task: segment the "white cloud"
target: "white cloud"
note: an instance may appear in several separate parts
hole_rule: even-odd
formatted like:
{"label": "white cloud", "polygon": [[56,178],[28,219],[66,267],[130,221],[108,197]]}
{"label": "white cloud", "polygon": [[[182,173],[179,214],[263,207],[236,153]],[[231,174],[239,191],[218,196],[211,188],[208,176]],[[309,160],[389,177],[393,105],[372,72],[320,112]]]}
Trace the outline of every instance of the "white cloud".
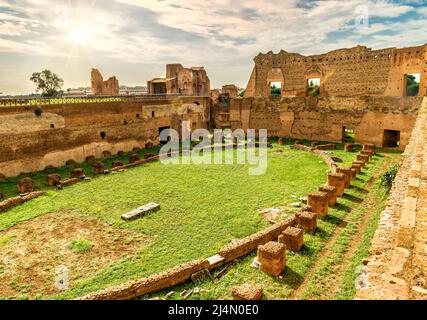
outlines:
{"label": "white cloud", "polygon": [[[9,1],[0,0],[0,7],[10,9],[0,13],[0,51],[27,53],[49,56],[74,57],[84,54],[95,63],[104,57],[110,57],[121,63],[142,63],[155,65],[178,62],[190,65],[207,65],[214,84],[237,81],[239,85],[244,85],[250,72],[253,57],[259,52],[286,50],[308,54],[316,54],[343,47],[350,47],[360,44],[376,48],[420,44],[427,41],[427,35],[421,32],[427,23],[427,8],[417,8],[417,13],[426,18],[403,23],[388,20],[416,10],[405,1],[400,4],[383,0],[322,0],[311,6],[300,6],[298,0],[248,0],[244,1],[218,0],[205,1],[195,0],[178,1],[174,0],[76,0],[72,1],[36,0]],[[355,28],[357,22],[366,11],[371,22],[369,28]],[[76,37],[81,31],[84,42],[77,51]],[[348,34],[344,37],[330,36],[339,32]],[[386,35],[389,30],[395,31],[398,35]],[[230,78],[224,79],[228,72]]]}

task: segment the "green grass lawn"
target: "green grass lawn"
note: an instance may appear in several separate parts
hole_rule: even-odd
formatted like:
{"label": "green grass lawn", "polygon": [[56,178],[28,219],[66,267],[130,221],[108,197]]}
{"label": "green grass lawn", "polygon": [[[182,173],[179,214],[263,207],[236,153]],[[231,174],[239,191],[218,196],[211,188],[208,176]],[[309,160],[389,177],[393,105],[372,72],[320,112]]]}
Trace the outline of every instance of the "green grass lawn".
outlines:
{"label": "green grass lawn", "polygon": [[[283,207],[290,214],[295,210],[289,205],[296,200],[291,196],[304,196],[313,191],[324,182],[328,168],[319,158],[303,152],[290,150],[289,146],[275,146],[275,149],[269,149],[268,170],[264,176],[248,176],[248,165],[176,165],[166,166],[156,162],[135,168],[122,173],[99,176],[88,183],[83,182],[60,191],[48,189],[47,195],[24,204],[0,216],[0,231],[5,230],[20,222],[29,220],[48,213],[66,211],[78,216],[88,216],[98,218],[112,227],[128,229],[151,237],[153,240],[132,255],[98,271],[94,276],[75,282],[70,290],[56,297],[59,298],[73,298],[95,290],[153,274],[194,259],[209,257],[233,239],[245,237],[267,226],[260,213],[263,209],[273,207]],[[120,219],[120,215],[149,202],[157,202],[161,204],[161,210],[133,222],[125,222]],[[10,194],[15,187],[13,178],[0,186]],[[46,173],[38,173],[33,176],[41,186]],[[60,168],[59,172],[65,173],[71,168]],[[343,158],[355,157],[342,152]],[[308,251],[305,259],[310,260],[310,255]],[[80,254],[84,255],[86,251],[82,250]],[[276,152],[281,149],[283,153]]]}
{"label": "green grass lawn", "polygon": [[[324,183],[328,169],[325,163],[313,155],[274,144],[274,149],[268,150],[268,169],[266,174],[261,176],[248,176],[248,165],[165,165],[155,162],[131,169],[122,173],[97,176],[89,183],[83,182],[60,191],[44,186],[45,172],[39,172],[32,175],[39,189],[47,189],[47,195],[31,201],[0,215],[0,233],[17,224],[50,213],[67,212],[75,216],[96,218],[113,228],[122,229],[146,236],[150,241],[132,254],[72,283],[70,290],[54,295],[45,296],[42,289],[36,296],[24,295],[24,298],[74,298],[90,292],[160,272],[190,260],[209,257],[233,239],[245,237],[267,226],[260,213],[264,208],[283,208],[289,216],[296,210],[289,205],[296,200],[294,196],[305,196]],[[200,295],[192,295],[189,299],[211,299],[230,298],[230,286],[252,281],[263,285],[267,299],[286,299],[302,283],[331,236],[352,210],[356,211],[337,245],[337,257],[334,261],[338,263],[347,241],[352,234],[355,222],[363,212],[363,201],[367,196],[365,189],[370,179],[381,168],[395,162],[400,154],[391,152],[384,156],[376,156],[373,161],[353,183],[353,187],[346,190],[346,194],[331,211],[327,219],[319,221],[318,231],[313,235],[305,235],[305,247],[300,253],[288,254],[288,264],[282,279],[276,279],[250,267],[254,253],[227,267],[228,271],[217,283],[207,281],[197,286],[203,290]],[[352,299],[354,271],[362,258],[366,256],[379,214],[378,210],[365,236],[350,261],[339,290],[338,297]],[[159,202],[162,209],[134,222],[125,222],[120,219],[120,215],[149,202]],[[94,252],[96,245],[85,239],[76,238],[65,245],[83,257]],[[327,152],[342,159],[341,165],[348,166],[355,159],[356,153],[347,153],[340,149]],[[172,299],[180,299],[179,292],[185,289],[193,289],[195,285],[187,283],[144,298],[156,296],[164,297],[171,289],[176,292]],[[16,177],[0,184],[0,190],[9,196],[16,195]],[[60,168],[55,171],[66,177],[72,168],[82,167],[90,174],[89,163]],[[13,235],[4,236],[0,235],[0,250],[14,241]],[[108,168],[113,160],[126,160],[126,156],[116,157],[103,160]],[[303,297],[317,294],[314,287],[308,285]],[[28,287],[26,283],[19,283],[19,279],[14,279],[13,288]],[[330,272],[327,260],[317,273]],[[141,155],[158,151],[158,149],[140,151]],[[376,184],[378,195],[383,198],[384,194]],[[0,262],[0,276],[3,269]],[[219,268],[214,275],[223,270]]]}
{"label": "green grass lawn", "polygon": [[[160,297],[164,298],[169,292],[174,291],[173,299],[182,299],[179,294],[184,290],[190,290],[196,287],[201,288],[201,294],[197,295],[193,294],[189,299],[231,299],[230,287],[247,282],[251,282],[259,284],[263,287],[266,299],[287,299],[303,282],[309,271],[313,267],[321,252],[339,225],[343,223],[353,210],[350,221],[345,226],[333,249],[335,253],[333,257],[321,261],[320,269],[315,272],[313,281],[309,283],[298,298],[316,298],[317,293],[320,297],[321,293],[316,291],[316,284],[328,279],[326,275],[333,277],[335,267],[340,265],[342,256],[346,251],[349,240],[355,231],[355,225],[363,213],[363,202],[370,192],[374,193],[378,203],[377,211],[370,222],[368,229],[346,269],[342,282],[338,283],[338,291],[337,298],[344,299],[352,299],[355,291],[354,280],[357,276],[355,270],[367,253],[379,216],[385,197],[385,190],[376,182],[372,188],[367,188],[372,177],[382,168],[396,162],[399,157],[399,153],[391,152],[385,156],[381,155],[374,157],[372,161],[352,183],[352,187],[347,189],[344,196],[338,199],[337,205],[329,209],[329,216],[324,220],[318,220],[318,229],[314,235],[304,234],[305,245],[302,251],[298,253],[291,253],[287,251],[287,266],[281,278],[275,278],[265,274],[250,266],[256,256],[256,252],[227,267],[227,273],[217,282],[208,281],[195,285],[189,282],[180,286],[147,296],[142,298]],[[353,160],[356,153],[346,153],[341,150],[337,150],[329,153],[342,158],[344,166]],[[223,270],[220,268],[213,273],[213,277]]]}

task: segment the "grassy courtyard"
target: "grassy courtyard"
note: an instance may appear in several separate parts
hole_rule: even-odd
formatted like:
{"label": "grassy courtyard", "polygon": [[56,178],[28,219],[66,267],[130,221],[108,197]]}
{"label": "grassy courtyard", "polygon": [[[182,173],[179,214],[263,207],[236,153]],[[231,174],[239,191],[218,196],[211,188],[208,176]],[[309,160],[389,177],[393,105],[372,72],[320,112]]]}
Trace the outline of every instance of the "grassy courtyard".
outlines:
{"label": "grassy courtyard", "polygon": [[[289,145],[283,146],[276,145],[268,151],[268,171],[262,176],[248,176],[248,165],[165,165],[155,162],[117,174],[98,176],[88,183],[83,182],[60,191],[49,189],[46,195],[0,215],[0,298],[74,298],[92,291],[153,274],[190,260],[209,257],[232,240],[249,235],[269,225],[260,214],[265,208],[283,208],[283,218],[298,210],[290,206],[299,197],[314,191],[324,182],[328,169],[325,163],[313,155],[290,149]],[[208,299],[229,298],[230,286],[251,280],[264,284],[267,298],[290,298],[296,294],[302,298],[321,297],[324,288],[313,288],[303,280],[317,276],[316,272],[309,272],[346,217],[356,222],[364,213],[363,201],[377,188],[372,201],[375,207],[381,206],[385,194],[377,182],[372,183],[372,177],[398,159],[398,154],[391,153],[376,157],[336,206],[325,221],[320,221],[317,234],[305,236],[306,246],[302,252],[288,256],[288,267],[281,279],[274,279],[249,266],[255,254],[253,254],[228,267],[225,275],[216,282],[207,281],[198,285],[203,291],[198,295],[191,295],[192,299]],[[126,223],[120,219],[120,215],[149,202],[160,202],[161,210],[136,221]],[[359,260],[351,262],[352,255],[348,257],[331,257],[336,264],[346,260],[342,270],[343,278],[341,295],[348,298],[344,280],[351,283],[353,267]],[[61,292],[56,289],[55,282],[58,265],[69,269],[69,289]],[[179,291],[194,289],[194,285],[188,283],[155,295],[164,296],[173,289],[176,293],[171,298],[180,299]],[[1,191],[11,195],[15,192],[15,178],[0,184]],[[341,157],[344,165],[354,160],[355,154],[337,150],[331,154]],[[37,173],[33,177],[42,189],[45,173]],[[365,249],[361,244],[356,253],[362,257]],[[357,233],[348,231],[348,238],[350,243]],[[57,171],[66,174],[71,168],[62,168]],[[359,227],[349,223],[356,231]]]}

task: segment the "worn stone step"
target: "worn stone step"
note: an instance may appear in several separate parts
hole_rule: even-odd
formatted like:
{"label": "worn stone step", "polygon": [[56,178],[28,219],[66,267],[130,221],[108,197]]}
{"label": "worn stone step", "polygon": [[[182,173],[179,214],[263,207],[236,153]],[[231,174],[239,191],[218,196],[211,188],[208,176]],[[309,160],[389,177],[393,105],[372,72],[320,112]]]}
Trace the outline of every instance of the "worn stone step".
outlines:
{"label": "worn stone step", "polygon": [[149,203],[134,210],[130,212],[126,213],[121,216],[122,219],[126,221],[131,221],[142,217],[152,212],[157,211],[160,209],[160,204],[154,203]]}

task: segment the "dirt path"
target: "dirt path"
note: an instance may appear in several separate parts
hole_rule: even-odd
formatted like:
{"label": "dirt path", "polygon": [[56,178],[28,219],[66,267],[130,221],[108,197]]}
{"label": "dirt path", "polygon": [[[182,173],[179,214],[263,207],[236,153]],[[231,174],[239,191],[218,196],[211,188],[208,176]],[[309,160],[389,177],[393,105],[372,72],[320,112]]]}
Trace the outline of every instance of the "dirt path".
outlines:
{"label": "dirt path", "polygon": [[[364,205],[365,207],[362,220],[357,226],[357,231],[351,240],[342,262],[337,272],[334,272],[334,276],[329,279],[322,284],[323,293],[320,299],[335,299],[338,288],[350,259],[356,250],[364,234],[364,232],[375,212],[376,202],[373,200],[374,196],[371,192],[369,192],[363,202],[353,207],[349,213],[345,217],[343,221],[336,229],[319,255],[315,263],[306,276],[302,284],[297,289],[293,291],[289,298],[296,300],[301,299],[301,297],[304,292],[313,279],[313,277],[326,257],[333,254],[332,250],[338,238],[346,227],[348,223],[351,219],[355,211],[359,206]],[[388,168],[389,163],[385,163],[366,184],[365,188],[369,189],[380,175]]]}

